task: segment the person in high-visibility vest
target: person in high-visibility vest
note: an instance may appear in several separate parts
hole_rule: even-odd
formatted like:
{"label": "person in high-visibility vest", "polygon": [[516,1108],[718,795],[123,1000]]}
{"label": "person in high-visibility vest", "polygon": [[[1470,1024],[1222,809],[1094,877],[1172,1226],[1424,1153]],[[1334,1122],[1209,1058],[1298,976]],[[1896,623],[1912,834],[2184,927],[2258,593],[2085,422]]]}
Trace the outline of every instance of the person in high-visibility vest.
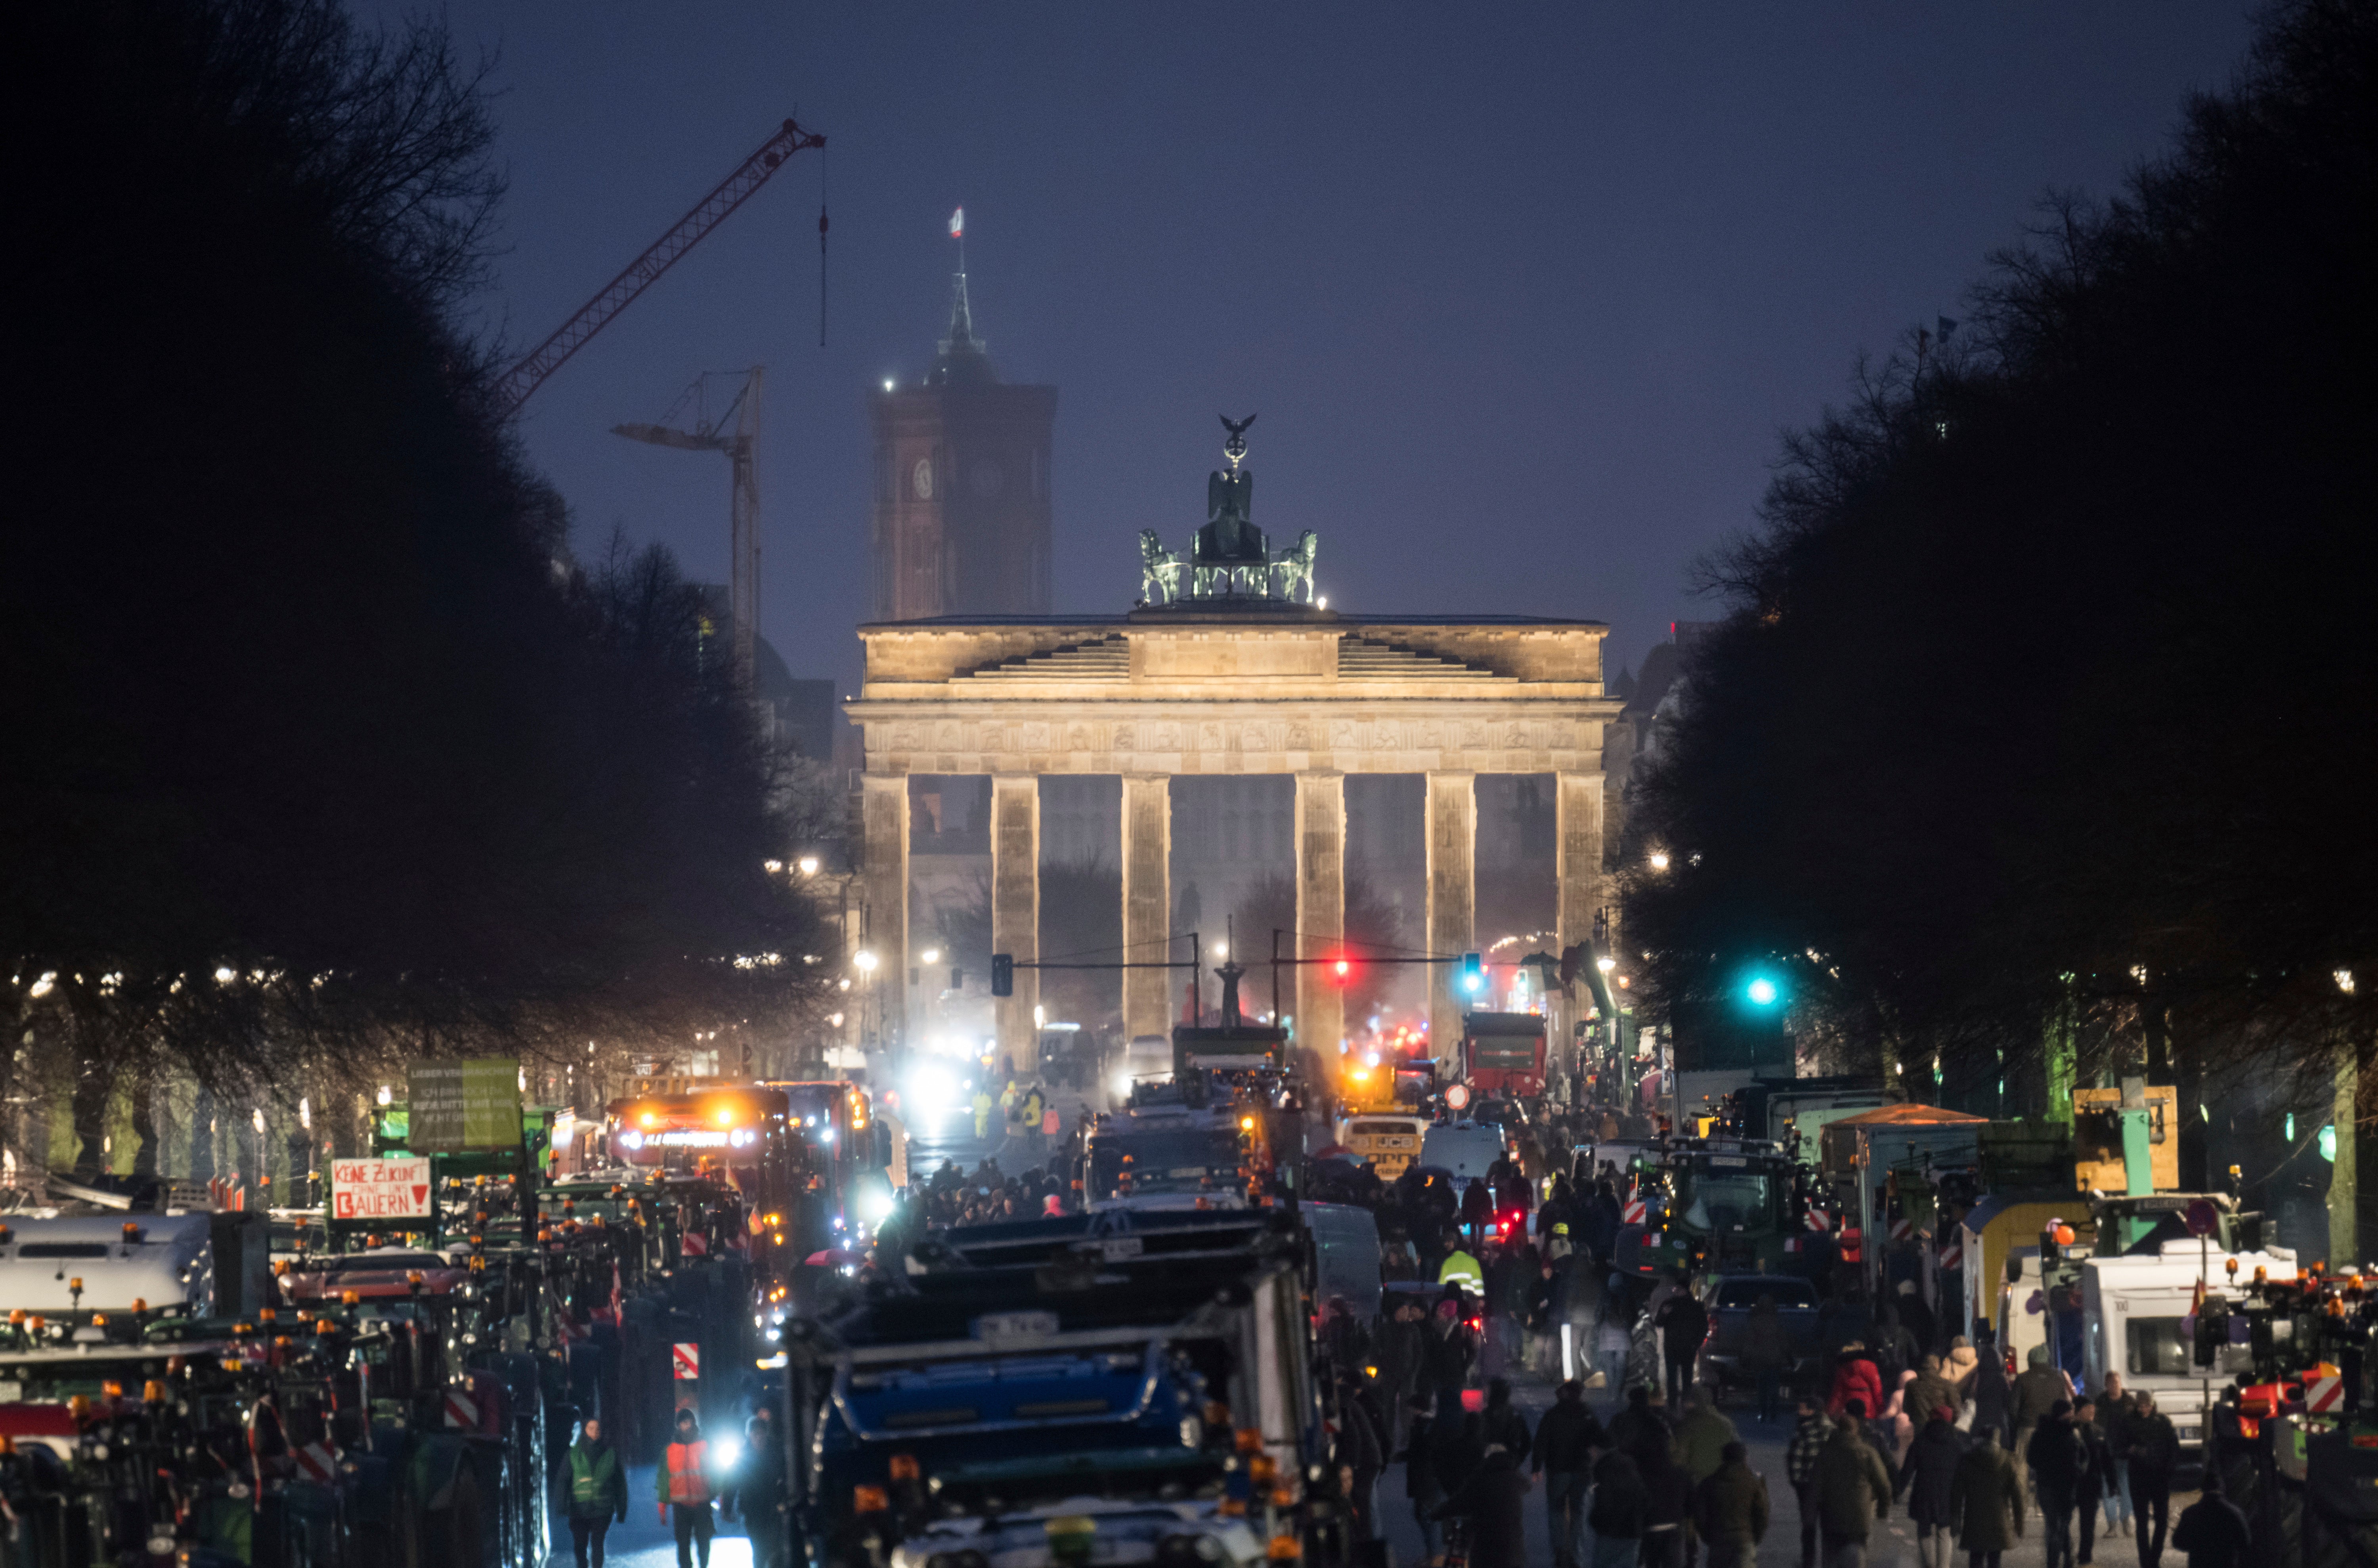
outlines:
{"label": "person in high-visibility vest", "polygon": [[655,1467],[658,1513],[673,1524],[679,1568],[696,1568],[694,1548],[698,1545],[700,1568],[708,1568],[715,1525],[712,1510],[714,1489],[708,1467],[708,1445],[701,1437],[698,1417],[691,1409],[677,1412],[675,1440],[667,1446],[663,1464]]}
{"label": "person in high-visibility vest", "polygon": [[570,1480],[568,1517],[577,1568],[591,1568],[604,1567],[605,1538],[615,1515],[624,1525],[628,1501],[625,1469],[616,1451],[602,1437],[600,1421],[591,1418],[584,1421],[578,1441],[568,1450]]}
{"label": "person in high-visibility vest", "polygon": [[1483,1297],[1484,1292],[1484,1278],[1483,1269],[1476,1257],[1458,1244],[1447,1253],[1439,1270],[1438,1284],[1457,1283],[1472,1295]]}

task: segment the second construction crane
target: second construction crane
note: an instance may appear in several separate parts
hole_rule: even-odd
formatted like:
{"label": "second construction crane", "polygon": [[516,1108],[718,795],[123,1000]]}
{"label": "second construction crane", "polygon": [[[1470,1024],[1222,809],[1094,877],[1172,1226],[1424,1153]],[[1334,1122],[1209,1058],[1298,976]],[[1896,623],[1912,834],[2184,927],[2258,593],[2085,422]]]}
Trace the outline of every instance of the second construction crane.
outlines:
{"label": "second construction crane", "polygon": [[[627,423],[613,426],[614,434],[652,444],[691,450],[724,452],[731,466],[729,605],[732,666],[739,689],[751,691],[759,617],[760,545],[760,507],[754,466],[754,448],[759,425],[764,367],[756,365],[742,373],[741,386],[715,417],[711,416],[706,390],[714,376],[700,377],[660,423]],[[691,428],[678,428],[674,421],[691,407]]]}

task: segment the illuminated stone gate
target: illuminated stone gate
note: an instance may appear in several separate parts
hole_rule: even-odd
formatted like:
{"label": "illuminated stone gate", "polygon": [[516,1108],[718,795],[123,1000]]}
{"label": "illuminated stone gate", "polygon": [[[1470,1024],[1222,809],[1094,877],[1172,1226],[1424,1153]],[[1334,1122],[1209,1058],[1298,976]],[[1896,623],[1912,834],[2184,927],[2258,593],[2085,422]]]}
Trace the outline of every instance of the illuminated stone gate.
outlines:
{"label": "illuminated stone gate", "polygon": [[[1248,522],[1240,424],[1232,428],[1232,471],[1209,482],[1209,521],[1188,562],[1163,556],[1150,534],[1143,544],[1151,596],[1172,599],[1117,615],[950,617],[862,626],[864,685],[846,711],[864,733],[864,874],[888,1040],[903,1038],[908,924],[910,774],[990,776],[992,949],[1025,961],[1039,955],[1039,777],[1051,774],[1119,775],[1123,944],[1135,961],[1166,956],[1171,934],[1170,781],[1174,775],[1292,775],[1300,957],[1327,956],[1343,931],[1347,774],[1407,773],[1425,776],[1425,951],[1448,956],[1474,949],[1475,777],[1481,773],[1550,774],[1555,781],[1558,942],[1584,941],[1603,899],[1604,733],[1624,704],[1604,693],[1601,622],[1520,616],[1397,616],[1339,613],[1292,597],[1300,580],[1310,601],[1313,535],[1276,557]],[[1296,970],[1296,1037],[1327,1053],[1343,1037],[1342,994],[1315,967]],[[1126,970],[1123,1011],[1131,1035],[1168,1033],[1179,987],[1164,970]],[[1029,1060],[1038,975],[1019,969],[1013,996],[996,1006],[1000,1049]],[[1431,1038],[1442,1059],[1460,1033],[1454,965],[1430,969]]]}

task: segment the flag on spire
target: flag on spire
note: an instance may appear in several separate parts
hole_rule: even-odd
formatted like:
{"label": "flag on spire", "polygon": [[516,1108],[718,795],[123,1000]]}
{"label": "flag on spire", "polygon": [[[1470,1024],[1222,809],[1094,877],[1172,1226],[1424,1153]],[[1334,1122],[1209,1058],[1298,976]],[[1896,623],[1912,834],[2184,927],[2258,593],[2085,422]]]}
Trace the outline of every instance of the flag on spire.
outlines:
{"label": "flag on spire", "polygon": [[965,216],[962,206],[954,210],[949,221],[949,235],[954,238],[963,238]]}

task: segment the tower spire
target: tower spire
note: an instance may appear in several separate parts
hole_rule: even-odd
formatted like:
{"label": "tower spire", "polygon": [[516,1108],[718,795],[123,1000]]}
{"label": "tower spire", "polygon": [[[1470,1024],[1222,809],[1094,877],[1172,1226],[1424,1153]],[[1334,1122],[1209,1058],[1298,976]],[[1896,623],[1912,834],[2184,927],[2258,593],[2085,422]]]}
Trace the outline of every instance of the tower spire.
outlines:
{"label": "tower spire", "polygon": [[998,377],[987,353],[987,345],[976,335],[972,324],[964,252],[965,212],[962,207],[952,212],[947,233],[958,247],[958,268],[954,276],[952,306],[947,335],[938,342],[939,353],[928,381],[935,385],[996,383]]}

